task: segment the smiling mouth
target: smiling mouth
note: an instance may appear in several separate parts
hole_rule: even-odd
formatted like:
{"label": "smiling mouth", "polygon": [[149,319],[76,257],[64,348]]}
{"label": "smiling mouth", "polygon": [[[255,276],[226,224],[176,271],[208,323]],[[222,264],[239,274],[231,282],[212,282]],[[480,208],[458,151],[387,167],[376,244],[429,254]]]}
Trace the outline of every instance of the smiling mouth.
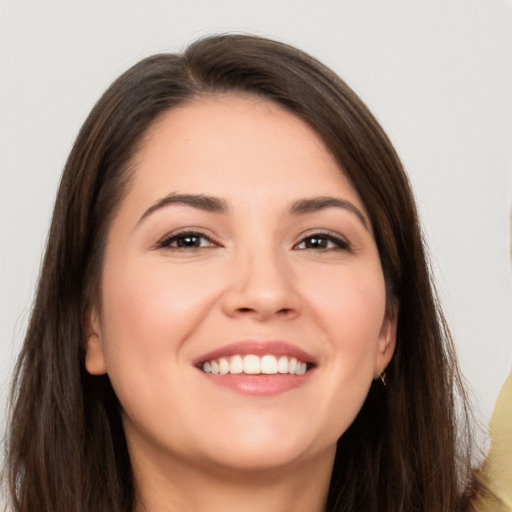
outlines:
{"label": "smiling mouth", "polygon": [[229,374],[236,375],[303,375],[311,369],[313,365],[300,360],[294,357],[284,355],[278,356],[268,354],[260,356],[251,354],[245,355],[233,355],[229,357],[222,357],[202,362],[198,365],[199,369],[208,374],[219,375],[225,375]]}

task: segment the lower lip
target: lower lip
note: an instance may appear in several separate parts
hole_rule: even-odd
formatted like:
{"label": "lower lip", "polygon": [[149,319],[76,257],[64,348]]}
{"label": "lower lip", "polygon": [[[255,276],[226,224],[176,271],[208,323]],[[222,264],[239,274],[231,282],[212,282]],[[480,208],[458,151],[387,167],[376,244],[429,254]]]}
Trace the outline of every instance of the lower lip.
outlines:
{"label": "lower lip", "polygon": [[208,380],[214,384],[228,388],[236,392],[248,395],[259,396],[273,396],[287,392],[306,384],[309,380],[314,370],[310,370],[302,375],[279,374],[267,375],[260,374],[260,375],[235,374],[215,375],[205,373],[199,370]]}

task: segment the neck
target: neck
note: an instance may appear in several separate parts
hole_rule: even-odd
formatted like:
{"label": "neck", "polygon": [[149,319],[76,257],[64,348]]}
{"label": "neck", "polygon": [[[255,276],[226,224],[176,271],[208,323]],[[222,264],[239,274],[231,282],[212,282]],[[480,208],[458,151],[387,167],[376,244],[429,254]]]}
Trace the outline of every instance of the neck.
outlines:
{"label": "neck", "polygon": [[324,512],[334,457],[334,453],[328,453],[303,463],[293,463],[285,467],[261,470],[231,469],[215,467],[196,467],[179,460],[165,461],[145,458],[141,460],[132,454],[132,459],[137,491],[137,501],[136,512],[254,512],[264,510],[268,512]]}

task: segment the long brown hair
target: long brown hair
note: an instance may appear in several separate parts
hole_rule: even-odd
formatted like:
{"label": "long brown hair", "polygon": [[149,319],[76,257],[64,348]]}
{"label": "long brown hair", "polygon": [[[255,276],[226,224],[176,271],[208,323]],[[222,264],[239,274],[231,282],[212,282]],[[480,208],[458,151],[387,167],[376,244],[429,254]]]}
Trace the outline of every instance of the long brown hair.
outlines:
{"label": "long brown hair", "polygon": [[[7,447],[7,472],[13,508],[19,512],[90,512],[95,511],[132,512],[135,488],[117,400],[107,376],[89,376],[84,369],[84,315],[97,290],[107,231],[131,176],[130,164],[150,126],[167,110],[201,96],[229,92],[256,94],[275,102],[304,120],[319,134],[361,196],[371,217],[387,287],[388,314],[399,309],[396,352],[387,370],[387,387],[375,381],[356,420],[339,440],[326,511],[400,512],[465,510],[464,492],[468,475],[466,402],[455,361],[453,346],[434,293],[411,189],[395,150],[373,116],[359,98],[337,75],[309,56],[285,44],[252,36],[226,35],[203,39],[191,45],[183,54],[163,54],[144,59],[116,80],[99,100],[82,127],[64,169],[30,323],[15,372]],[[456,417],[456,401],[463,414]]]}

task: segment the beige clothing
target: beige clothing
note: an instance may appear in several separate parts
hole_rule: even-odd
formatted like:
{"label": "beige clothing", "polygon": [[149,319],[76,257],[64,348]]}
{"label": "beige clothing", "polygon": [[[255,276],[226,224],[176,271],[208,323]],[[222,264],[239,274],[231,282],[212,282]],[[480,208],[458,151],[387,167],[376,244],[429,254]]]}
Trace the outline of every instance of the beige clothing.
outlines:
{"label": "beige clothing", "polygon": [[476,512],[512,512],[512,372],[511,372],[501,391],[496,404],[490,426],[491,440],[491,447],[487,458],[483,466],[480,477],[494,496],[483,496],[477,501]]}

